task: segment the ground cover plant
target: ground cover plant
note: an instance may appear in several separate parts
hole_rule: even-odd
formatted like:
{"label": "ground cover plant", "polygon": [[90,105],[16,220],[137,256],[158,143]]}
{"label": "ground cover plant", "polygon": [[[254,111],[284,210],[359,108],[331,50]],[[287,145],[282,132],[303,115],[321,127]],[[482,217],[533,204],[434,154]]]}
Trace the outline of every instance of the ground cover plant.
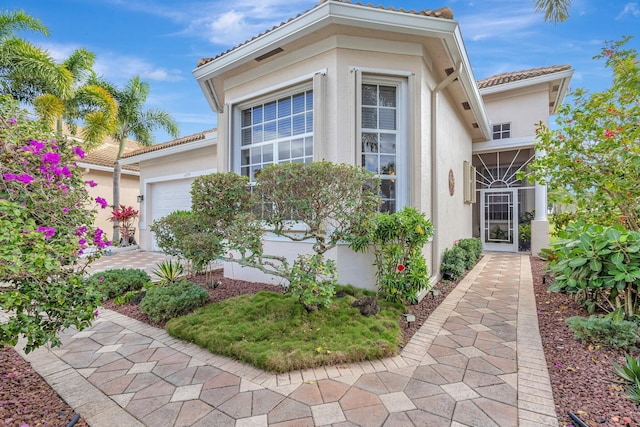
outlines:
{"label": "ground cover plant", "polygon": [[170,335],[194,343],[215,353],[235,358],[266,370],[280,372],[326,365],[376,359],[396,355],[403,336],[398,321],[405,308],[402,304],[379,300],[380,312],[377,316],[363,316],[352,304],[359,297],[373,293],[349,287],[337,287],[346,293],[342,298],[334,298],[331,304],[323,310],[308,311],[291,296],[270,292],[260,292],[256,294],[236,297],[200,308],[193,314],[167,321],[166,330]]}

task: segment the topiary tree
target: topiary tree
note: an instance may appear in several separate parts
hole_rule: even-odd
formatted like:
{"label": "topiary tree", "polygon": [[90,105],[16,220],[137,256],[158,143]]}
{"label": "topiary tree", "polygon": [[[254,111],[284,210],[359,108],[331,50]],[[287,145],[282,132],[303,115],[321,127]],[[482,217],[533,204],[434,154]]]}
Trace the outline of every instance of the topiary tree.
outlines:
{"label": "topiary tree", "polygon": [[[29,352],[47,343],[57,346],[61,342],[55,335],[64,328],[74,326],[80,329],[90,325],[101,296],[83,281],[84,268],[100,253],[94,251],[85,258],[81,258],[82,253],[94,248],[101,249],[108,245],[102,230],[93,227],[95,213],[79,168],[75,167],[75,161],[83,157],[85,153],[70,140],[56,138],[42,123],[30,120],[27,112],[20,109],[15,101],[9,97],[0,97],[0,285],[0,308],[9,314],[9,319],[0,325],[0,342],[15,346],[21,334],[27,340],[25,351]],[[98,196],[95,201],[104,209],[107,205],[106,201]]]}
{"label": "topiary tree", "polygon": [[559,194],[565,195],[559,202],[576,206],[576,215],[587,222],[611,225],[618,223],[630,230],[639,230],[640,198],[640,127],[637,120],[640,115],[640,66],[635,49],[623,49],[630,37],[617,42],[608,42],[595,59],[604,59],[613,76],[612,87],[600,92],[590,93],[583,89],[573,91],[574,103],[561,105],[556,118],[557,129],[552,129],[540,123],[537,132],[536,149],[546,152],[545,156],[538,156],[532,164],[533,178],[547,184]]}

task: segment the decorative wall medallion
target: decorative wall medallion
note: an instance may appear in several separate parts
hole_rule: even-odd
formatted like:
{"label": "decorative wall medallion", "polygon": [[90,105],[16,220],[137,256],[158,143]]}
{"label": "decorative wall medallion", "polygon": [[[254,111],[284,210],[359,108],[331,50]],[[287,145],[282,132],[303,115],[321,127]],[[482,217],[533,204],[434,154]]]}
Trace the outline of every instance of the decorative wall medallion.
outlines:
{"label": "decorative wall medallion", "polygon": [[455,182],[454,173],[452,169],[450,169],[449,172],[448,176],[449,190],[450,195],[453,196],[455,192]]}

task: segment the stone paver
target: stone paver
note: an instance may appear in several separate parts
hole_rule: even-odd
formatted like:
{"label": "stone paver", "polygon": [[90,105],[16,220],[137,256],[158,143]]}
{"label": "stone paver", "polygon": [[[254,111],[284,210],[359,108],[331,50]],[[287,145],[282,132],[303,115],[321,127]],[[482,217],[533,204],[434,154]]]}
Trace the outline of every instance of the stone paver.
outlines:
{"label": "stone paver", "polygon": [[[80,332],[71,329],[62,334],[63,348],[52,350],[43,348],[24,356],[55,390],[92,426],[321,426],[479,426],[558,425],[538,327],[528,255],[485,253],[483,257],[433,313],[399,355],[393,358],[309,369],[276,375],[207,351],[172,338],[165,332],[108,310],[102,310],[91,328]],[[116,267],[151,268],[166,256],[138,251],[104,257],[93,265],[92,271]]]}

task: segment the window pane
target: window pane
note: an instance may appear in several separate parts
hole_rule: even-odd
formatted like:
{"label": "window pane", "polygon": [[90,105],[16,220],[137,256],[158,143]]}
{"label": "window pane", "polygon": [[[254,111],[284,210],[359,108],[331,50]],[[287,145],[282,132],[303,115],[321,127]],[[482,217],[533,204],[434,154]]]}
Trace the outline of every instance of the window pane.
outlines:
{"label": "window pane", "polygon": [[395,199],[395,182],[392,182],[392,180],[386,179],[382,179],[381,182],[380,190],[380,194],[383,199]]}
{"label": "window pane", "polygon": [[374,133],[362,133],[362,151],[364,152],[377,153],[379,148],[378,139],[378,134]]}
{"label": "window pane", "polygon": [[247,166],[243,167],[241,167],[241,175],[249,177],[249,167]]}
{"label": "window pane", "polygon": [[278,122],[278,138],[289,137],[292,133],[291,128],[291,124],[292,120],[291,117],[287,117],[289,118],[279,119]]}
{"label": "window pane", "polygon": [[310,158],[311,159],[312,159],[313,153],[313,138],[309,137],[307,138],[305,138],[305,156]]}
{"label": "window pane", "polygon": [[378,156],[376,155],[363,155],[362,158],[362,163],[365,168],[370,171],[376,174],[378,174]]}
{"label": "window pane", "polygon": [[278,153],[279,161],[287,160],[290,159],[290,141],[283,141],[278,144]]}
{"label": "window pane", "polygon": [[261,171],[262,167],[260,166],[252,166],[251,168],[251,172],[250,181],[255,181],[255,179],[257,175]]}
{"label": "window pane", "polygon": [[396,204],[394,200],[387,200],[382,202],[380,209],[381,212],[385,212],[394,213],[396,212]]}
{"label": "window pane", "polygon": [[383,155],[381,156],[380,157],[380,173],[384,175],[395,175],[395,156]]}
{"label": "window pane", "polygon": [[362,128],[367,129],[378,129],[377,120],[377,108],[363,107],[362,110]]}
{"label": "window pane", "polygon": [[297,115],[293,117],[293,135],[299,135],[305,133],[305,116],[303,115]]}
{"label": "window pane", "polygon": [[293,140],[291,143],[291,156],[292,158],[303,157],[304,155],[304,143],[303,139],[296,139],[298,140]]}
{"label": "window pane", "polygon": [[252,133],[251,128],[247,129],[243,129],[242,132],[242,136],[241,145],[247,145],[252,143]]}
{"label": "window pane", "polygon": [[262,161],[267,164],[273,162],[273,144],[263,145],[263,157]]}
{"label": "window pane", "polygon": [[251,125],[251,119],[252,115],[251,113],[251,109],[247,109],[242,111],[242,118],[241,122],[242,122],[241,126],[244,127]]}
{"label": "window pane", "polygon": [[261,147],[253,147],[255,148],[251,148],[251,152],[250,163],[253,164],[261,163],[261,155],[262,151]]}
{"label": "window pane", "polygon": [[253,124],[258,124],[262,122],[263,120],[262,112],[263,110],[262,106],[258,106],[253,108],[253,114],[252,112],[253,118]]}
{"label": "window pane", "polygon": [[291,99],[292,98],[289,97],[278,100],[278,116],[279,118],[286,117],[291,115]]}
{"label": "window pane", "polygon": [[387,107],[396,107],[396,88],[389,86],[379,86],[379,105]]}
{"label": "window pane", "polygon": [[268,141],[273,140],[277,138],[276,127],[276,122],[268,122],[270,123],[265,123],[264,128],[264,141]]}
{"label": "window pane", "polygon": [[293,96],[293,114],[300,113],[304,111],[305,111],[305,99],[304,94],[300,94]]}
{"label": "window pane", "polygon": [[274,101],[264,105],[264,121],[268,121],[273,120],[276,118],[276,102]]}
{"label": "window pane", "polygon": [[241,150],[241,165],[244,166],[249,165],[249,150],[247,149],[243,149],[245,150]]}
{"label": "window pane", "polygon": [[380,134],[380,153],[396,153],[396,134]]}
{"label": "window pane", "polygon": [[306,110],[308,111],[313,109],[313,92],[311,91],[307,91],[306,94]]}
{"label": "window pane", "polygon": [[373,106],[377,105],[377,85],[373,85],[363,84],[362,87],[362,105],[368,105]]}
{"label": "window pane", "polygon": [[306,115],[306,132],[313,132],[313,114],[312,112],[308,112]]}
{"label": "window pane", "polygon": [[253,126],[253,136],[252,143],[258,143],[263,142],[263,125]]}
{"label": "window pane", "polygon": [[392,130],[396,130],[396,109],[379,109],[379,118],[380,122],[379,127],[381,129]]}

